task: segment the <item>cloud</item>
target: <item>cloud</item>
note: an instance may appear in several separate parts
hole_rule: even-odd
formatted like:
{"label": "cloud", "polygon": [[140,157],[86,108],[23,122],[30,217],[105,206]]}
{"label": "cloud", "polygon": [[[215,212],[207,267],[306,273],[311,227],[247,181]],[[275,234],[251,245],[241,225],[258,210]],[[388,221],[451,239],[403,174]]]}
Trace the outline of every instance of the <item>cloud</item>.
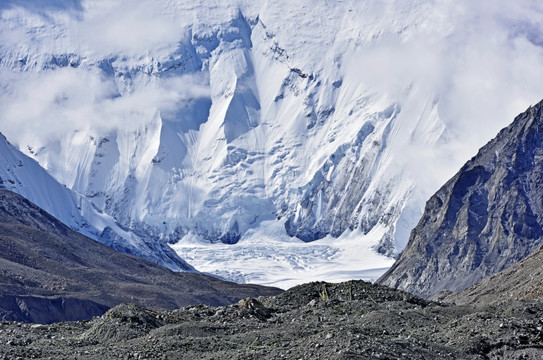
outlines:
{"label": "cloud", "polygon": [[150,54],[156,57],[162,54],[168,54],[175,50],[180,42],[188,40],[188,36],[191,16],[175,10],[169,2],[146,0],[95,0],[91,1],[67,0],[42,0],[38,1],[20,0],[16,1],[10,0],[1,0],[0,5],[0,35],[3,45],[20,52],[23,57],[30,47],[32,52],[75,52],[84,56],[105,57],[113,57],[117,55],[146,57]]}
{"label": "cloud", "polygon": [[515,116],[543,98],[543,3],[529,0],[509,1],[485,0],[478,1],[460,0],[428,2],[432,6],[424,7],[425,1],[417,2],[420,6],[410,9],[412,15],[418,12],[418,25],[407,29],[399,36],[384,35],[360,48],[348,66],[358,81],[378,95],[402,105],[399,121],[410,122],[426,107],[437,103],[435,114],[446,130],[436,145],[419,134],[410,138],[403,131],[395,140],[399,143],[394,152],[396,165],[404,167],[419,184],[416,195],[425,200],[434,192],[502,128],[512,122]]}
{"label": "cloud", "polygon": [[116,84],[110,79],[105,79],[98,73],[83,69],[71,68],[64,68],[42,72],[37,74],[1,73],[0,78],[6,80],[12,78],[17,80],[11,88],[6,88],[0,100],[0,117],[2,121],[2,130],[8,138],[20,144],[42,144],[53,139],[60,139],[61,135],[74,130],[91,129],[101,134],[118,129],[128,130],[137,128],[150,121],[157,112],[170,110],[189,100],[209,95],[208,80],[202,75],[188,75],[180,77],[163,79],[154,77],[146,78],[135,82],[132,92],[123,96],[119,96]]}
{"label": "cloud", "polygon": [[[517,115],[543,98],[543,48],[537,34],[543,34],[540,20],[543,13],[543,4],[530,1],[484,1],[462,1],[463,10],[450,20],[454,23],[454,30],[438,48],[442,55],[441,67],[437,69],[432,68],[428,70],[435,72],[435,90],[439,99],[438,114],[440,119],[446,126],[447,132],[441,143],[435,149],[435,158],[426,164],[425,173],[433,177],[435,185],[426,188],[436,190],[484,145],[504,127],[510,124]],[[445,159],[448,169],[440,165]]]}
{"label": "cloud", "polygon": [[[153,119],[157,112],[170,110],[191,99],[210,95],[208,74],[203,73],[174,77],[149,75],[137,69],[144,67],[152,67],[155,62],[182,56],[176,53],[183,42],[189,41],[187,29],[187,19],[182,11],[173,11],[170,3],[147,0],[109,0],[105,1],[83,1],[81,11],[76,17],[72,16],[70,1],[65,8],[59,2],[49,1],[34,12],[21,4],[14,2],[1,13],[0,32],[2,43],[0,50],[7,58],[0,70],[0,130],[13,142],[23,148],[28,144],[38,146],[49,141],[62,138],[63,134],[82,129],[91,128],[103,133],[115,129],[136,127]],[[51,56],[61,57],[73,54],[77,60],[79,68],[65,67],[50,68]],[[108,77],[95,65],[109,59],[114,62],[116,77]],[[54,7],[47,5],[55,3],[59,6]],[[32,71],[34,66],[41,71]]]}
{"label": "cloud", "polygon": [[186,33],[185,28],[188,24],[180,17],[168,12],[163,3],[159,3],[149,0],[135,1],[117,1],[112,5],[106,2],[104,7],[85,12],[85,16],[76,28],[78,39],[92,52],[100,54],[118,53],[127,55],[152,53],[164,48],[170,49],[183,39]]}

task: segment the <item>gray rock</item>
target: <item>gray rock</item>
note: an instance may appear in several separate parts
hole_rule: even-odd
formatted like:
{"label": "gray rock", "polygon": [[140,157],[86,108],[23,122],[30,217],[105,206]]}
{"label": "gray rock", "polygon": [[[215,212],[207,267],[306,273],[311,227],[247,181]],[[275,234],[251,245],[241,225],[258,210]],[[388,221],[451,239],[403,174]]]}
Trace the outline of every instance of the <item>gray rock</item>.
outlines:
{"label": "gray rock", "polygon": [[[528,300],[539,299],[543,298],[543,270],[541,266],[543,262],[543,250],[539,249],[521,261],[501,272],[492,276],[486,278],[482,281],[458,293],[449,293],[444,295],[441,300],[445,302],[458,304],[458,305],[483,303],[484,304],[492,304],[502,302],[508,299]],[[525,306],[522,312],[531,313],[534,311],[531,306]],[[543,326],[538,326],[537,331],[543,330]],[[501,329],[505,324],[500,324]]]}
{"label": "gray rock", "polygon": [[456,291],[462,290],[490,275],[500,272],[538,249],[543,243],[543,121],[541,114],[543,103],[539,103],[517,117],[511,125],[504,129],[473,158],[427,202],[424,214],[411,235],[408,245],[390,270],[379,279],[379,283],[428,297],[446,289]]}
{"label": "gray rock", "polygon": [[[463,359],[540,359],[543,354],[543,338],[540,331],[543,306],[541,299],[533,301],[512,300],[489,306],[484,304],[455,306],[433,303],[397,290],[360,281],[336,284],[312,283],[295,287],[278,296],[249,299],[220,308],[229,317],[217,318],[207,306],[189,307],[167,312],[159,312],[133,305],[120,305],[91,321],[57,323],[38,329],[26,324],[4,323],[0,335],[0,345],[0,358],[85,359],[282,359]],[[275,316],[278,321],[270,322],[251,315],[250,308],[264,309]],[[305,306],[307,298],[318,299],[323,286],[327,289],[329,301],[320,301],[314,308]],[[346,290],[353,288],[353,296],[348,296]],[[319,321],[326,316],[327,322]]]}

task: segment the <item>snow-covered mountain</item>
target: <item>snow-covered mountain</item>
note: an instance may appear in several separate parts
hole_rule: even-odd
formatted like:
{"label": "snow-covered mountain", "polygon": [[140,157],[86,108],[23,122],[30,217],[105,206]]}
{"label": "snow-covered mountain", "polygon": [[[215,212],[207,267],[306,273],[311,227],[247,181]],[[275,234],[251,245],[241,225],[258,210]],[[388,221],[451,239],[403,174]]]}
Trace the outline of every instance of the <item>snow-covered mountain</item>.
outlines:
{"label": "snow-covered mountain", "polygon": [[428,1],[424,0],[340,1],[221,1],[49,0],[40,2],[2,1],[0,28],[0,130],[27,155],[39,162],[56,180],[86,200],[126,231],[150,242],[169,243],[196,268],[235,279],[274,283],[279,279],[304,277],[342,266],[346,277],[355,277],[365,269],[390,266],[390,261],[367,249],[391,256],[403,249],[427,199],[472,153],[489,139],[517,113],[540,98],[543,91],[542,6],[534,1]]}

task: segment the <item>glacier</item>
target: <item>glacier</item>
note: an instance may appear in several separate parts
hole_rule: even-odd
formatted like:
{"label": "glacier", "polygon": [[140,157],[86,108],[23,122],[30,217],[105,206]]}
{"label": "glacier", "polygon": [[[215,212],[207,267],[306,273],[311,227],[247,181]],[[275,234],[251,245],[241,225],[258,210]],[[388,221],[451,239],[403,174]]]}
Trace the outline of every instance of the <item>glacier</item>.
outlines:
{"label": "glacier", "polygon": [[[128,244],[131,252],[158,261],[170,247],[198,270],[241,282],[251,281],[284,287],[312,279],[338,281],[354,278],[376,279],[402,250],[423,209],[424,201],[517,112],[540,99],[543,88],[541,21],[543,6],[534,1],[428,1],[424,0],[342,1],[223,1],[47,0],[46,2],[2,1],[0,27],[0,132],[71,194],[55,201],[36,203],[74,228],[84,231],[83,221],[93,230],[86,233],[105,243]],[[24,179],[28,199],[35,201],[51,186]],[[183,267],[177,261],[164,261],[171,268]],[[89,204],[80,209],[69,202]]]}

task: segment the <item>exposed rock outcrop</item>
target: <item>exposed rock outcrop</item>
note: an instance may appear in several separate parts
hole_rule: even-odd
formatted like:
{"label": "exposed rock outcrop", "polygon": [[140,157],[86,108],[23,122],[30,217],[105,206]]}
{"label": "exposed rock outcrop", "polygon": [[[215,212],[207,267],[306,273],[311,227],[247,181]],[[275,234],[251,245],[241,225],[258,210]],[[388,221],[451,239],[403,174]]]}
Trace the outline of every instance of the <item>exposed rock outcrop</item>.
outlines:
{"label": "exposed rock outcrop", "polygon": [[90,300],[74,298],[56,297],[51,298],[36,296],[24,296],[0,295],[0,319],[5,320],[41,323],[45,324],[60,321],[75,321],[89,319],[93,317],[102,315],[110,307]]}
{"label": "exposed rock outcrop", "polygon": [[381,277],[379,283],[408,291],[412,293],[428,297],[442,290],[459,291],[509,267],[538,249],[543,243],[543,122],[542,115],[543,101],[517,117],[511,125],[504,129],[486,145],[450,180],[427,202],[423,216],[411,235],[408,245],[390,270]]}

